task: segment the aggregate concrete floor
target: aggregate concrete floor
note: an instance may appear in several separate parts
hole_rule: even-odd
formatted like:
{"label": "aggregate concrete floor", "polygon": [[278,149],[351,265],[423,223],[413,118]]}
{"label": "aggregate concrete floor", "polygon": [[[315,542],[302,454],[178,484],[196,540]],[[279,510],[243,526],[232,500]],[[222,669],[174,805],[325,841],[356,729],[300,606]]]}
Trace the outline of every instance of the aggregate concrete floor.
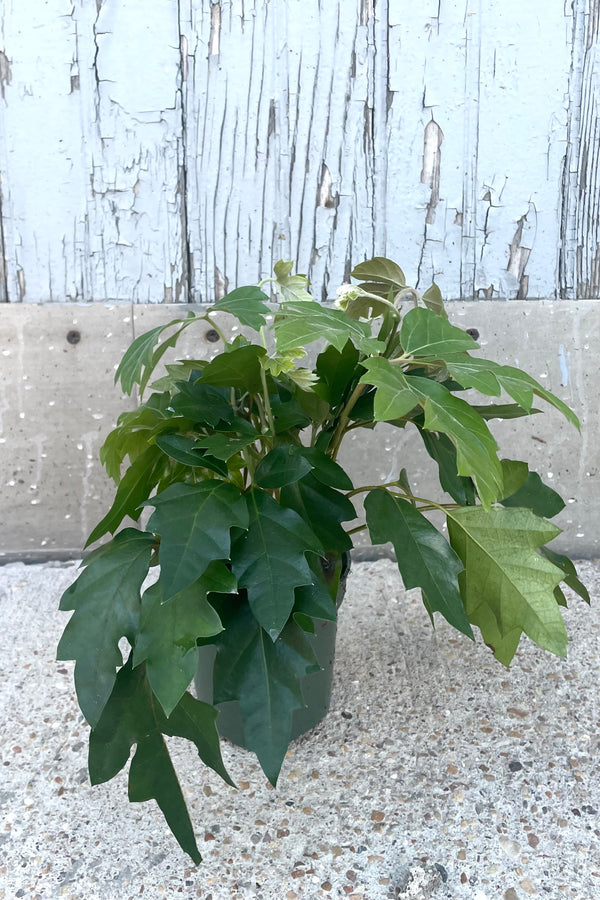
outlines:
{"label": "aggregate concrete floor", "polygon": [[75,702],[71,665],[54,661],[55,647],[67,615],[57,612],[58,597],[77,574],[74,564],[8,565],[0,569],[0,695],[2,770],[0,785],[0,899],[121,900],[171,898],[214,900],[298,900],[306,898],[521,900],[532,897],[594,899],[600,897],[600,644],[600,564],[584,561],[579,569],[595,600],[591,609],[575,598],[565,615],[571,639],[568,661],[557,660],[524,641],[510,672],[498,664],[481,642],[474,646],[440,621],[434,633],[416,592],[405,593],[392,561],[354,563],[340,620],[332,710],[323,724],[291,746],[276,792],[270,788],[250,754],[223,743],[224,760],[239,788],[236,792],[196,765],[197,756],[184,744],[171,744],[204,860],[196,869],[173,841],[155,804],[129,805],[124,775],[107,785],[90,788],[86,772],[87,729]]}

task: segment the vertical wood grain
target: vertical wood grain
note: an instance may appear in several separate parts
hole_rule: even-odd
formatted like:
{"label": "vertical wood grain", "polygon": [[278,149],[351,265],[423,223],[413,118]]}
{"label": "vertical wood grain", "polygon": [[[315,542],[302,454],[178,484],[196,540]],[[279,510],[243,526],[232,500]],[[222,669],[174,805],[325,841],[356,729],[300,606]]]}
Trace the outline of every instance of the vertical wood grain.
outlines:
{"label": "vertical wood grain", "polygon": [[574,0],[572,16],[572,50],[568,97],[568,121],[567,146],[564,162],[560,203],[561,246],[559,258],[558,286],[560,298],[569,299],[579,297],[600,298],[600,186],[598,178],[598,168],[600,164],[600,91],[598,84],[600,77],[600,3],[596,0]]}

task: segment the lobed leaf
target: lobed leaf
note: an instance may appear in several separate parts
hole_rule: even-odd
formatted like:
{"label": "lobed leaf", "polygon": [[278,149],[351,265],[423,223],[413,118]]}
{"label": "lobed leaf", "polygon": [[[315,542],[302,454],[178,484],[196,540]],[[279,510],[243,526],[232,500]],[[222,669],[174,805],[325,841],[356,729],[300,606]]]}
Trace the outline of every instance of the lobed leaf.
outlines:
{"label": "lobed leaf", "polygon": [[373,544],[393,543],[400,572],[406,589],[420,587],[430,610],[440,612],[449,623],[466,635],[473,638],[472,630],[466,615],[458,583],[458,575],[464,570],[464,565],[447,541],[428,520],[408,501],[392,495],[384,489],[370,491],[365,500],[366,519]]}
{"label": "lobed leaf", "polygon": [[400,339],[404,354],[419,358],[445,359],[449,356],[458,352],[477,349],[478,345],[471,336],[461,329],[451,324],[448,320],[429,309],[418,307],[410,310],[403,318],[400,333]]}
{"label": "lobed leaf", "polygon": [[526,509],[468,507],[446,511],[450,541],[466,568],[461,578],[461,588],[468,619],[480,628],[484,639],[493,649],[498,659],[508,666],[522,631],[541,647],[560,656],[566,656],[567,634],[553,591],[564,576],[561,569],[540,555],[538,549],[560,533],[560,529]]}
{"label": "lobed leaf", "polygon": [[314,533],[293,509],[281,507],[270,495],[261,490],[251,490],[245,495],[248,505],[249,522],[247,531],[236,541],[231,551],[232,569],[237,578],[239,587],[247,590],[249,604],[256,619],[273,640],[277,639],[290,615],[294,604],[294,592],[296,587],[313,583],[313,576],[304,555],[308,552],[322,553],[322,546]]}
{"label": "lobed leaf", "polygon": [[384,257],[374,257],[374,258],[359,264],[353,268],[351,275],[354,279],[380,283],[384,283],[398,289],[406,286],[406,282],[404,274],[401,268],[393,261]]}
{"label": "lobed leaf", "polygon": [[148,523],[148,528],[161,536],[159,558],[161,569],[160,579],[164,603],[202,577],[212,560],[225,560],[229,558],[231,541],[230,534],[232,528],[246,528],[248,524],[248,515],[245,501],[239,490],[231,484],[215,480],[209,480],[194,484],[176,483],[145,504],[156,508]]}
{"label": "lobed leaf", "polygon": [[[115,373],[115,383],[120,381],[123,391],[129,395],[137,383],[142,391],[161,356],[169,347],[174,345],[182,331],[189,325],[196,321],[197,317],[190,311],[186,319],[176,319],[164,325],[158,326],[139,336],[135,339],[125,353]],[[181,325],[174,335],[167,340],[159,347],[156,353],[154,349],[162,333],[175,325]]]}
{"label": "lobed leaf", "polygon": [[97,724],[114,686],[117,668],[123,663],[118,643],[125,636],[132,646],[135,642],[139,624],[141,585],[148,572],[152,548],[155,540],[152,534],[129,527],[118,533],[110,542],[99,548],[84,561],[85,568],[76,581],[63,594],[60,603],[60,610],[74,610],[58,645],[57,656],[58,660],[75,659],[75,683],[80,707],[86,719],[93,728]]}
{"label": "lobed leaf", "polygon": [[250,327],[257,331],[266,325],[266,317],[270,311],[268,305],[269,298],[258,286],[244,286],[230,292],[218,302],[212,305],[211,309],[215,311],[223,311],[234,315],[242,325]]}
{"label": "lobed leaf", "polygon": [[371,336],[369,325],[349,319],[341,310],[327,308],[311,300],[304,302],[290,302],[281,307],[274,323],[277,347],[280,352],[308,344],[323,338],[341,353],[349,339],[360,350],[366,353],[377,353],[386,348],[384,344]]}

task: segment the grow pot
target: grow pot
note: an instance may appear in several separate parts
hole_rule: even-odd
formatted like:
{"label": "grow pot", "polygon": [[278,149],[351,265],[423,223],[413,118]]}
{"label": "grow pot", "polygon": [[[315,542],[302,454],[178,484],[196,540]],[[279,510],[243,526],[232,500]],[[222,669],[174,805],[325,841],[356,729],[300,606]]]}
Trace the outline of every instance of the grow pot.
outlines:
{"label": "grow pot", "polygon": [[[314,634],[306,633],[307,637],[321,670],[306,675],[300,683],[305,706],[293,712],[290,741],[295,739],[313,728],[325,717],[330,705],[337,626],[335,621],[314,619]],[[218,711],[217,728],[220,735],[238,746],[246,747],[242,716],[237,700],[215,704]],[[207,703],[213,703],[213,671],[217,650],[213,644],[199,647],[199,661],[195,681],[196,697]],[[335,606],[339,609],[345,594],[347,576],[350,569],[350,553],[345,553],[340,557],[329,556],[321,561],[324,582],[329,586],[339,578]]]}

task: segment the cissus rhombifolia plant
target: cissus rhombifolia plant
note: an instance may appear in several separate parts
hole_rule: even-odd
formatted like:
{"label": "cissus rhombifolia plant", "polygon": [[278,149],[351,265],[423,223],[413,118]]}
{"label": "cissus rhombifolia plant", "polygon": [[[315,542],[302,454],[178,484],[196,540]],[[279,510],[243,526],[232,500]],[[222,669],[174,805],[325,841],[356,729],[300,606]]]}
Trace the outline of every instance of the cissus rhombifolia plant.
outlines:
{"label": "cissus rhombifolia plant", "polygon": [[[90,725],[89,772],[93,784],[109,780],[124,767],[135,744],[129,772],[129,800],[156,800],[179,844],[197,863],[201,859],[165,738],[177,736],[193,741],[203,762],[231,783],[221,758],[215,706],[196,699],[190,691],[201,645],[215,645],[214,702],[239,701],[247,747],[255,752],[268,779],[275,785],[290,738],[292,713],[304,705],[300,681],[318,667],[308,639],[318,620],[335,620],[341,555],[350,550],[354,533],[367,528],[373,544],[393,543],[405,588],[419,588],[432,621],[436,612],[470,639],[475,625],[500,662],[508,666],[523,634],[557,656],[566,655],[567,637],[560,609],[566,604],[562,583],[589,600],[570,559],[547,548],[560,531],[550,520],[564,507],[562,499],[524,461],[500,459],[487,422],[536,414],[534,398],[547,402],[579,428],[574,412],[522,370],[473,356],[478,346],[471,336],[449,322],[436,284],[422,295],[406,285],[403,271],[391,260],[376,258],[353,269],[359,285],[341,287],[335,309],[314,302],[303,275],[291,275],[292,263],[278,262],[272,284],[280,300],[273,311],[262,285],[237,288],[200,315],[193,312],[138,337],[126,352],[115,376],[126,393],[145,390],[162,356],[189,327],[203,323],[219,330],[213,314],[227,313],[256,335],[252,342],[241,335],[227,342],[213,360],[182,360],[170,365],[135,411],[124,412],[101,450],[101,460],[118,486],[113,505],[91,534],[88,543],[113,535],[84,560],[82,573],[61,599],[61,609],[73,611],[58,647],[58,659],[75,659],[75,682],[81,710]],[[438,468],[444,503],[414,495],[405,467],[391,483],[356,487],[337,459],[346,434],[382,423],[416,430]],[[144,507],[152,510],[146,528],[121,527],[125,517],[138,521]],[[320,342],[314,368],[301,366],[306,346]],[[434,509],[444,514],[448,540],[426,517]],[[364,498],[366,525],[353,525],[357,497]],[[476,389],[481,402],[464,399],[464,389]]]}

